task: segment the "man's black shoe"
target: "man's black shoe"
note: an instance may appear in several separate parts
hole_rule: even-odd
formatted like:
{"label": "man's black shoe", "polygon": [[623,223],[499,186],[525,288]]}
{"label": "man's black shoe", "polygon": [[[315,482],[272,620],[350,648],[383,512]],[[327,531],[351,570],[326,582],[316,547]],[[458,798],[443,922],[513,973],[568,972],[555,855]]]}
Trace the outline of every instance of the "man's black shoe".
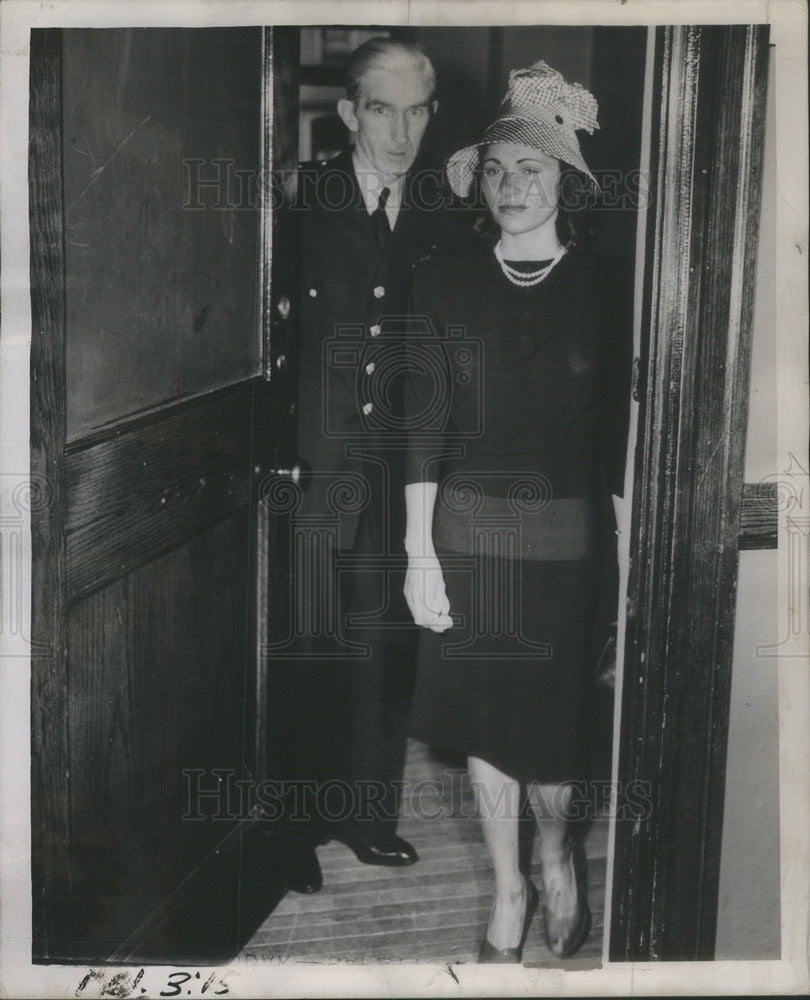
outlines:
{"label": "man's black shoe", "polygon": [[353,851],[359,860],[365,864],[402,867],[414,864],[418,861],[418,854],[411,844],[395,834],[362,836],[351,834],[336,837]]}
{"label": "man's black shoe", "polygon": [[286,867],[287,885],[290,890],[299,893],[310,894],[320,891],[323,885],[323,878],[321,868],[314,847],[310,844],[295,844],[290,847],[285,855]]}

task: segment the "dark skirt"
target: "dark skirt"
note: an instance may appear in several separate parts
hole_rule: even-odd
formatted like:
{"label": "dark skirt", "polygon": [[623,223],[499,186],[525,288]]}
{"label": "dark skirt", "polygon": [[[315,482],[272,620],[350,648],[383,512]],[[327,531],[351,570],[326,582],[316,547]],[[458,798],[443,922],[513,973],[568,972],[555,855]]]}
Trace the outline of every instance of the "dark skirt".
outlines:
{"label": "dark skirt", "polygon": [[438,509],[434,534],[455,626],[444,633],[420,630],[417,677],[409,723],[409,734],[430,745],[480,758],[519,780],[557,783],[584,777],[583,716],[591,677],[590,653],[597,586],[597,562],[594,507],[588,500],[579,499],[550,505],[538,516],[520,514],[518,531],[511,531],[505,518],[498,524],[490,509],[476,511],[477,522],[457,510]]}

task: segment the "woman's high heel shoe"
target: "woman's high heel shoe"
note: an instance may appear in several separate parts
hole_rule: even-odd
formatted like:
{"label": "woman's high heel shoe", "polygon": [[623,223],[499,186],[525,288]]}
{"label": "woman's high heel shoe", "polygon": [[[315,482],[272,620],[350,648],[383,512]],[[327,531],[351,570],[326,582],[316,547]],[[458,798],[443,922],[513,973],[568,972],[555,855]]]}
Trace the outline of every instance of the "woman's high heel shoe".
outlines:
{"label": "woman's high heel shoe", "polygon": [[548,906],[554,891],[549,888],[544,877],[545,890],[543,912],[545,939],[550,950],[556,957],[565,958],[572,956],[582,945],[590,933],[592,921],[591,911],[587,899],[587,863],[584,848],[579,838],[568,838],[566,843],[568,848],[568,883],[576,892],[576,902],[572,915],[561,917],[555,914],[553,906]]}
{"label": "woman's high heel shoe", "polygon": [[478,964],[501,963],[520,963],[522,959],[522,953],[530,924],[538,905],[539,898],[537,890],[533,883],[526,879],[526,904],[520,940],[517,947],[498,949],[490,943],[486,936],[480,947],[478,957]]}

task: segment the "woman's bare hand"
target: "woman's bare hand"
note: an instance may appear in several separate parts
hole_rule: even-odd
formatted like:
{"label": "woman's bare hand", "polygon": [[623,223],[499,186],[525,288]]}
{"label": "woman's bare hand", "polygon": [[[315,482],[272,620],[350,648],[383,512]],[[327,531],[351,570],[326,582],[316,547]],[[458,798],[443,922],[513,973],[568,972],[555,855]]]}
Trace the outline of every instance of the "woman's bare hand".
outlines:
{"label": "woman's bare hand", "polygon": [[443,632],[454,625],[449,613],[450,607],[446,593],[443,573],[437,556],[433,555],[409,559],[404,588],[405,597],[416,624],[437,632]]}

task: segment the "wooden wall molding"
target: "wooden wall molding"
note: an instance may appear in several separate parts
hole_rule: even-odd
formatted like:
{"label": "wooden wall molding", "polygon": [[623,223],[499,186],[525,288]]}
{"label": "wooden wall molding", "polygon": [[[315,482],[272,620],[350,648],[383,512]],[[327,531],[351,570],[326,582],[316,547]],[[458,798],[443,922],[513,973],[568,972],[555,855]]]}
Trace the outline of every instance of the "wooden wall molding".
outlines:
{"label": "wooden wall molding", "polygon": [[744,484],[740,515],[740,528],[738,544],[740,550],[773,549],[778,548],[778,483],[748,483]]}

